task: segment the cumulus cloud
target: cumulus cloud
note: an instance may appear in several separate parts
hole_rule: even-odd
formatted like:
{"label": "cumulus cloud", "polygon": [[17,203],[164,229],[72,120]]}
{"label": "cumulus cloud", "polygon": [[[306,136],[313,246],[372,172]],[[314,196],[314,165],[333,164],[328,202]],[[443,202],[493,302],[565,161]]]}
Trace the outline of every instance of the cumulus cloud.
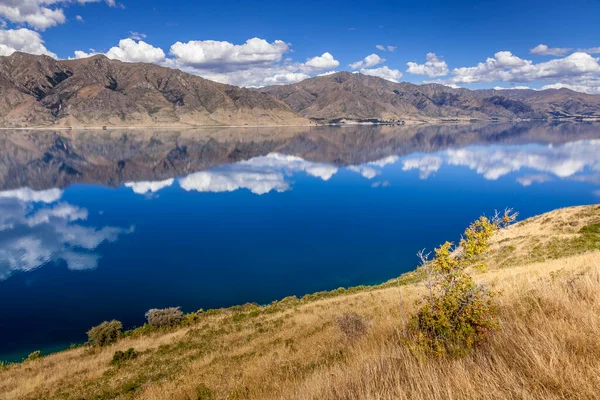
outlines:
{"label": "cumulus cloud", "polygon": [[162,189],[170,186],[174,183],[174,179],[166,179],[168,180],[156,181],[127,182],[123,185],[130,188],[137,194],[142,194],[155,193]]}
{"label": "cumulus cloud", "polygon": [[39,33],[25,28],[20,29],[8,30],[0,29],[0,56],[6,56],[10,55],[16,51],[39,55],[47,55],[57,59],[57,55],[47,49],[44,45],[44,41]]}
{"label": "cumulus cloud", "polygon": [[548,46],[544,44],[539,44],[539,45],[531,49],[530,52],[532,54],[541,55],[562,56],[566,54],[572,50],[572,48],[551,48]]}
{"label": "cumulus cloud", "polygon": [[136,41],[135,39],[127,38],[119,41],[118,46],[114,46],[105,53],[99,53],[90,48],[90,52],[79,50],[74,51],[74,58],[79,59],[88,57],[99,54],[104,54],[109,58],[119,60],[125,62],[139,62],[161,64],[166,63],[166,56],[164,52],[161,48],[155,47],[141,40]]}
{"label": "cumulus cloud", "polygon": [[262,195],[272,191],[281,192],[289,190],[291,186],[288,177],[299,172],[304,172],[309,175],[327,181],[337,172],[337,168],[327,164],[309,162],[299,157],[275,153],[271,153],[266,156],[258,157],[245,161],[192,174],[180,179],[179,184],[185,191],[214,192],[230,192],[245,188],[255,194]]}
{"label": "cumulus cloud", "polygon": [[386,61],[384,58],[382,58],[376,54],[371,54],[366,57],[362,60],[356,62],[349,65],[351,69],[369,68],[382,63]]}
{"label": "cumulus cloud", "polygon": [[4,280],[17,271],[31,271],[49,262],[63,260],[69,269],[77,270],[95,268],[100,256],[93,251],[103,242],[115,242],[120,235],[131,232],[133,228],[125,229],[110,227],[96,228],[79,224],[76,222],[87,220],[88,210],[65,203],[33,207],[33,203],[51,203],[58,199],[59,189],[37,192],[27,189],[22,189],[10,193],[1,191],[0,203],[0,280]]}
{"label": "cumulus cloud", "polygon": [[282,40],[276,40],[270,43],[263,39],[257,38],[251,38],[241,45],[237,45],[224,41],[204,40],[206,41],[190,41],[186,43],[177,42],[170,47],[170,54],[175,57],[176,64],[201,69],[214,69],[220,71],[228,71],[248,68],[252,66],[268,64],[280,61],[283,55],[290,51],[290,46]]}
{"label": "cumulus cloud", "polygon": [[463,83],[468,84],[473,83],[498,81],[511,82],[530,82],[536,80],[563,79],[580,79],[600,73],[600,65],[599,60],[584,52],[576,52],[566,57],[551,60],[546,62],[535,64],[531,61],[522,59],[507,51],[497,52],[493,57],[473,67],[455,68],[452,72],[454,76],[450,79],[450,83]]}
{"label": "cumulus cloud", "polygon": [[348,170],[359,174],[365,178],[370,180],[381,174],[383,168],[389,165],[392,165],[399,161],[399,156],[392,155],[381,159],[369,162],[365,164],[357,165],[352,165],[347,167]]}
{"label": "cumulus cloud", "polygon": [[85,22],[83,17],[80,15],[76,15],[76,18],[75,16],[76,21],[81,22],[81,23]]}
{"label": "cumulus cloud", "polygon": [[[31,27],[38,30],[43,30],[66,22],[66,17],[64,11],[64,7],[69,4],[81,4],[99,2],[103,0],[0,0],[0,15],[13,23],[26,24]],[[106,4],[112,7],[116,5],[115,0],[104,0]]]}
{"label": "cumulus cloud", "polygon": [[119,41],[118,47],[112,47],[106,54],[107,58],[115,59],[126,62],[134,62],[159,63],[165,60],[165,54],[163,50],[140,40],[138,41],[128,38]]}
{"label": "cumulus cloud", "polygon": [[398,81],[402,76],[402,72],[396,69],[390,69],[387,65],[379,68],[369,69],[363,68],[358,71],[365,75],[373,76],[377,77],[393,82],[398,83]]}
{"label": "cumulus cloud", "polygon": [[577,50],[583,52],[590,54],[600,54],[600,47],[594,47],[590,48]]}
{"label": "cumulus cloud", "polygon": [[445,61],[440,59],[435,53],[428,53],[426,56],[426,61],[424,64],[420,64],[413,62],[407,62],[408,68],[406,72],[417,75],[426,75],[430,77],[439,77],[447,75],[449,71],[448,67]]}
{"label": "cumulus cloud", "polygon": [[327,52],[320,56],[314,57],[307,60],[304,65],[307,71],[320,71],[334,69],[339,66],[339,61],[335,60],[333,56]]}

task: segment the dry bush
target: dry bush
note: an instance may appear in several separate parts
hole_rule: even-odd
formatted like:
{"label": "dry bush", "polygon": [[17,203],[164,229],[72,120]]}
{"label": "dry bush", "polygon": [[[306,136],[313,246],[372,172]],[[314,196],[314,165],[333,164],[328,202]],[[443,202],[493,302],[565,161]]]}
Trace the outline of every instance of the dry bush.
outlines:
{"label": "dry bush", "polygon": [[183,312],[180,309],[180,307],[170,307],[163,309],[152,309],[147,312],[145,316],[147,320],[150,325],[156,328],[167,327],[171,327],[176,325],[180,323],[184,316]]}
{"label": "dry bush", "polygon": [[344,313],[344,314],[336,318],[337,325],[339,329],[347,340],[354,341],[359,339],[367,333],[367,327],[362,318],[359,314],[355,313]]}
{"label": "dry bush", "polygon": [[88,344],[93,346],[102,347],[116,342],[122,333],[122,322],[115,320],[110,321],[104,321],[99,325],[92,328],[87,332],[88,338]]}

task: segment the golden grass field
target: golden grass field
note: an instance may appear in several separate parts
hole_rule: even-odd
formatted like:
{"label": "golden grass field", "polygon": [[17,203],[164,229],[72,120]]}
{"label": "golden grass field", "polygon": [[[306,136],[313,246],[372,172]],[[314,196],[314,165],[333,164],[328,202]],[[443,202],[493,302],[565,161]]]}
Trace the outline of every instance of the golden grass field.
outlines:
{"label": "golden grass field", "polygon": [[[204,314],[194,326],[121,339],[116,344],[100,349],[81,347],[0,369],[0,399],[182,399],[507,399],[600,399],[600,234],[593,230],[600,222],[600,205],[557,210],[519,223],[496,234],[486,272],[474,272],[476,280],[486,282],[501,293],[497,298],[501,329],[487,344],[460,358],[427,356],[410,350],[403,339],[404,321],[414,310],[424,286],[410,274],[380,286],[346,291],[337,295],[317,294],[305,300],[287,299],[269,307],[246,306]],[[348,340],[341,332],[335,318],[346,312],[357,312],[367,324],[367,332],[358,340]],[[132,347],[140,353],[139,357],[116,366],[110,365],[114,352]],[[594,228],[587,234],[578,233],[586,226]]]}

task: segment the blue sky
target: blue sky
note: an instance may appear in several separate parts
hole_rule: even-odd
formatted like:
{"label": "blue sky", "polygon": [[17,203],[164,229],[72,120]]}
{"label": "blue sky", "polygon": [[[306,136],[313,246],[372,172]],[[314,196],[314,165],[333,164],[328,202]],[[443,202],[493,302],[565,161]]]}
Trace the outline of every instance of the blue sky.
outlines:
{"label": "blue sky", "polygon": [[600,1],[444,1],[410,2],[373,0],[369,2],[339,1],[267,1],[101,0],[0,0],[0,55],[6,55],[15,50],[47,54],[60,58],[73,58],[101,52],[124,61],[144,61],[174,67],[215,80],[245,86],[259,86],[278,83],[289,83],[332,71],[356,71],[396,81],[435,82],[474,89],[493,87],[567,87],[591,93],[600,93]]}

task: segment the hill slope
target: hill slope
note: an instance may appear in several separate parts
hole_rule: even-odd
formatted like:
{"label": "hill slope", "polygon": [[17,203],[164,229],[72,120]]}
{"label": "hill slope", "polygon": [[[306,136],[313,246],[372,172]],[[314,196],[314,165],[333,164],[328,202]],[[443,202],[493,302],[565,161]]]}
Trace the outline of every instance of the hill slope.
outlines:
{"label": "hill slope", "polygon": [[[488,271],[475,275],[476,280],[485,282],[502,292],[497,298],[501,329],[487,345],[462,358],[416,357],[402,339],[404,312],[411,313],[424,288],[416,274],[410,273],[380,286],[317,293],[300,299],[293,297],[265,306],[248,305],[199,313],[196,321],[185,327],[156,331],[140,330],[103,349],[78,348],[24,363],[0,368],[0,399],[19,399],[263,399],[504,399],[509,398],[532,399],[597,398],[597,389],[600,385],[600,346],[597,339],[600,332],[600,205],[562,209],[521,222],[502,232],[495,238]],[[342,332],[336,318],[346,312],[360,313],[367,327],[367,333],[357,340],[349,340]],[[113,353],[133,348],[140,354],[134,359],[111,366]],[[508,266],[501,260],[512,260]]]}
{"label": "hill slope", "polygon": [[342,72],[313,78],[291,85],[267,87],[259,90],[285,102],[293,109],[305,117],[325,121],[344,119],[353,120],[368,120],[373,119],[381,121],[412,120],[431,121],[449,119],[497,119],[578,117],[600,117],[600,95],[590,95],[574,92],[566,89],[537,91],[531,90],[482,90],[454,89],[447,86],[437,84],[417,85],[409,83],[394,83],[380,78],[346,72]]}
{"label": "hill slope", "polygon": [[283,125],[308,123],[285,104],[267,95],[246,89],[214,82],[176,70],[145,63],[126,63],[109,59],[101,55],[79,60],[56,60],[52,58],[21,53],[15,53],[10,56],[0,58],[0,127],[65,126],[100,126],[104,125],[125,126],[221,125]]}

